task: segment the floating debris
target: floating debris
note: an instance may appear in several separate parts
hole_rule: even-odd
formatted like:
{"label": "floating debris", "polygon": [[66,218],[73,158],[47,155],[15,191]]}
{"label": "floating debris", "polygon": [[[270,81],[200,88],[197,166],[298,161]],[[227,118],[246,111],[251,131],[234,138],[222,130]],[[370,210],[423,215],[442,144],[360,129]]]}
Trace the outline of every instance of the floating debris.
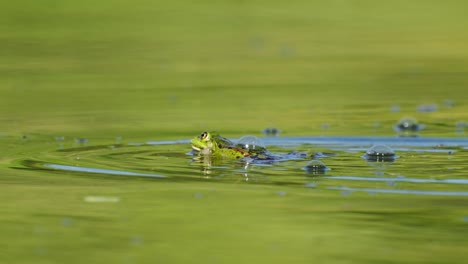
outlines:
{"label": "floating debris", "polygon": [[417,136],[417,133],[423,129],[424,129],[425,125],[421,124],[419,124],[417,120],[415,118],[409,117],[405,117],[401,119],[400,119],[398,123],[393,127],[395,131],[399,133],[400,136]]}
{"label": "floating debris", "polygon": [[389,147],[385,145],[374,145],[365,152],[367,153],[361,157],[367,160],[367,161],[376,162],[393,162],[397,157],[394,151]]}
{"label": "floating debris", "polygon": [[281,131],[279,129],[272,127],[268,127],[270,128],[264,128],[266,129],[262,130],[262,133],[266,135],[267,136],[277,136],[279,135]]}
{"label": "floating debris", "polygon": [[306,166],[303,167],[303,171],[304,170],[308,173],[315,175],[320,174],[325,174],[326,172],[326,171],[330,170],[322,161],[318,160],[313,160],[309,162],[308,162]]}

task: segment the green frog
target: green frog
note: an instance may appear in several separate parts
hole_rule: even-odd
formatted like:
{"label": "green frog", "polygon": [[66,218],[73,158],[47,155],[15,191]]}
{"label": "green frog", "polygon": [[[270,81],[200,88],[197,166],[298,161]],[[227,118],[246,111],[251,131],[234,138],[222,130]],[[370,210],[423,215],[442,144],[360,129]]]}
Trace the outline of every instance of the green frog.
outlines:
{"label": "green frog", "polygon": [[203,155],[210,155],[214,157],[220,157],[235,158],[237,159],[249,156],[252,154],[247,150],[237,146],[230,140],[221,136],[215,132],[203,132],[197,137],[191,140],[192,149]]}
{"label": "green frog", "polygon": [[274,154],[268,151],[262,142],[256,136],[245,136],[241,138],[235,143],[228,139],[221,136],[215,132],[203,132],[197,137],[191,140],[192,149],[200,156],[208,156],[212,158],[232,158],[236,159],[245,158],[247,162],[267,163],[285,160],[290,160],[305,159],[312,155],[314,158],[328,156],[331,154],[325,154],[319,153],[311,154],[307,152],[294,151],[286,154]]}

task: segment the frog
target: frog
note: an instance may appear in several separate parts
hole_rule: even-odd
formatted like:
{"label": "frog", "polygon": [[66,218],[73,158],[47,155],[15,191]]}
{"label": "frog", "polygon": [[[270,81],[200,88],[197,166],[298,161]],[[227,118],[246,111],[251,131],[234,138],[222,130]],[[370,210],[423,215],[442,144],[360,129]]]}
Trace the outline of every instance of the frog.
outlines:
{"label": "frog", "polygon": [[247,150],[243,149],[237,146],[230,140],[221,136],[216,132],[206,132],[206,131],[191,140],[192,149],[199,154],[204,155],[209,155],[213,157],[218,157],[231,158],[238,159],[250,156],[252,154]]}
{"label": "frog", "polygon": [[241,138],[235,143],[229,139],[222,137],[218,132],[207,132],[205,131],[190,141],[195,155],[197,155],[196,159],[209,157],[210,158],[220,158],[227,159],[231,158],[236,159],[240,159],[249,163],[274,163],[278,161],[298,159],[306,159],[310,157],[318,158],[333,155],[326,153],[311,153],[299,151],[293,151],[286,154],[274,154],[267,150],[266,148],[260,140],[254,136],[245,136]]}

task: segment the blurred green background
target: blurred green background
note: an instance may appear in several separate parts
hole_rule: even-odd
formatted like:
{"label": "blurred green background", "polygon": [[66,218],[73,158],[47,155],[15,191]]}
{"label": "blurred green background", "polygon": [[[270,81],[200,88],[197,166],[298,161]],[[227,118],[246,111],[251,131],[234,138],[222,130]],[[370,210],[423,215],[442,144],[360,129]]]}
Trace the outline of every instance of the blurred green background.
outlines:
{"label": "blurred green background", "polygon": [[[423,136],[454,137],[455,122],[468,120],[468,30],[467,1],[448,0],[380,1],[361,0],[297,1],[207,1],[102,0],[98,1],[20,1],[0,2],[0,199],[0,262],[11,263],[260,263],[310,262],[331,263],[463,263],[467,256],[467,203],[464,197],[403,196],[356,194],[344,198],[340,193],[283,186],[214,183],[210,181],[177,182],[25,169],[21,160],[48,158],[57,162],[78,162],[62,153],[64,160],[54,160],[58,144],[56,138],[64,141],[65,147],[78,146],[73,138],[90,138],[89,145],[113,144],[118,136],[123,142],[190,138],[206,130],[217,130],[229,138],[249,134],[260,135],[264,127],[277,127],[287,136],[310,135],[394,135],[392,127],[402,116],[411,115],[427,125]],[[89,195],[120,197],[122,202],[111,204],[90,204],[82,201]],[[419,105],[438,105],[437,111],[428,113],[416,111]],[[179,166],[175,158],[167,160],[175,177]],[[177,153],[186,153],[190,146],[178,146]],[[362,167],[360,157],[351,161]],[[457,168],[463,168],[459,155]],[[424,166],[426,160],[417,160],[419,165]],[[436,168],[450,165],[436,163]]]}
{"label": "blurred green background", "polygon": [[[388,3],[362,0],[349,1],[191,1],[162,2],[158,1],[59,1],[43,0],[5,2],[0,5],[0,122],[3,133],[50,133],[94,135],[98,132],[135,136],[190,136],[202,130],[219,129],[236,133],[258,132],[266,126],[275,126],[291,134],[314,134],[323,122],[335,124],[338,129],[331,134],[355,134],[369,132],[363,128],[372,120],[392,123],[405,114],[414,115],[417,104],[440,103],[447,99],[461,105],[465,103],[468,63],[466,1],[393,1]],[[382,112],[389,112],[392,104],[400,105],[402,113],[391,116],[382,116]],[[459,117],[456,112],[444,116],[435,116],[452,122]]]}

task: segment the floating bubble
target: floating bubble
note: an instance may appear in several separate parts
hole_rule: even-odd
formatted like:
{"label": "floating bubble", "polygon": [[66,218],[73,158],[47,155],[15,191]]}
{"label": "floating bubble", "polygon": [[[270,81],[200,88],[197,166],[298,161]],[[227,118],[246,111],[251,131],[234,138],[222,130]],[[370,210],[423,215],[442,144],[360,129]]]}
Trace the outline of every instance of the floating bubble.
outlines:
{"label": "floating bubble", "polygon": [[129,244],[136,245],[140,245],[144,243],[144,241],[143,237],[139,235],[134,235],[136,236],[131,237],[129,242],[131,243]]}
{"label": "floating bubble", "polygon": [[464,121],[460,121],[456,122],[455,126],[458,128],[466,128],[468,127],[468,123]]}
{"label": "floating bubble", "polygon": [[426,126],[422,124],[419,124],[417,120],[415,118],[409,117],[405,117],[401,119],[400,119],[398,123],[393,127],[395,131],[399,133],[401,136],[410,135],[418,135],[416,134]]}
{"label": "floating bubble", "polygon": [[306,166],[303,167],[303,171],[304,170],[308,173],[315,174],[313,175],[320,174],[325,174],[326,171],[330,170],[322,161],[318,160],[313,160],[309,162],[308,162]]}
{"label": "floating bubble", "polygon": [[267,136],[278,136],[281,131],[279,129],[272,127],[268,127],[270,128],[266,128],[263,130],[261,131]]}
{"label": "floating bubble", "polygon": [[366,155],[361,156],[368,161],[381,162],[393,162],[396,158],[397,157],[394,151],[389,147],[385,145],[374,145],[366,151]]}
{"label": "floating bubble", "polygon": [[393,105],[391,108],[391,112],[399,112],[400,110],[400,106],[398,105]]}
{"label": "floating bubble", "polygon": [[68,227],[72,226],[74,222],[72,218],[69,218],[67,217],[62,219],[62,223],[64,227]]}
{"label": "floating bubble", "polygon": [[307,188],[316,188],[317,186],[317,184],[313,183],[306,183],[304,186]]}
{"label": "floating bubble", "polygon": [[75,141],[76,143],[84,145],[84,144],[88,143],[88,139],[86,138],[75,138]]}
{"label": "floating bubble", "polygon": [[456,126],[455,132],[461,134],[465,133],[465,128],[467,128],[468,127],[468,123],[464,121],[458,121],[457,123],[456,121],[455,128]]}
{"label": "floating bubble", "polygon": [[278,191],[277,194],[279,196],[284,196],[288,193],[285,191]]}
{"label": "floating bubble", "polygon": [[438,110],[438,105],[436,104],[422,104],[418,106],[417,109],[418,112],[434,112]]}
{"label": "floating bubble", "polygon": [[455,102],[453,100],[447,99],[445,100],[444,101],[444,106],[447,108],[451,108],[455,106]]}
{"label": "floating bubble", "polygon": [[243,149],[250,150],[264,150],[266,149],[264,143],[258,138],[254,136],[248,135],[246,136],[244,136],[239,139],[236,145],[237,146]]}

